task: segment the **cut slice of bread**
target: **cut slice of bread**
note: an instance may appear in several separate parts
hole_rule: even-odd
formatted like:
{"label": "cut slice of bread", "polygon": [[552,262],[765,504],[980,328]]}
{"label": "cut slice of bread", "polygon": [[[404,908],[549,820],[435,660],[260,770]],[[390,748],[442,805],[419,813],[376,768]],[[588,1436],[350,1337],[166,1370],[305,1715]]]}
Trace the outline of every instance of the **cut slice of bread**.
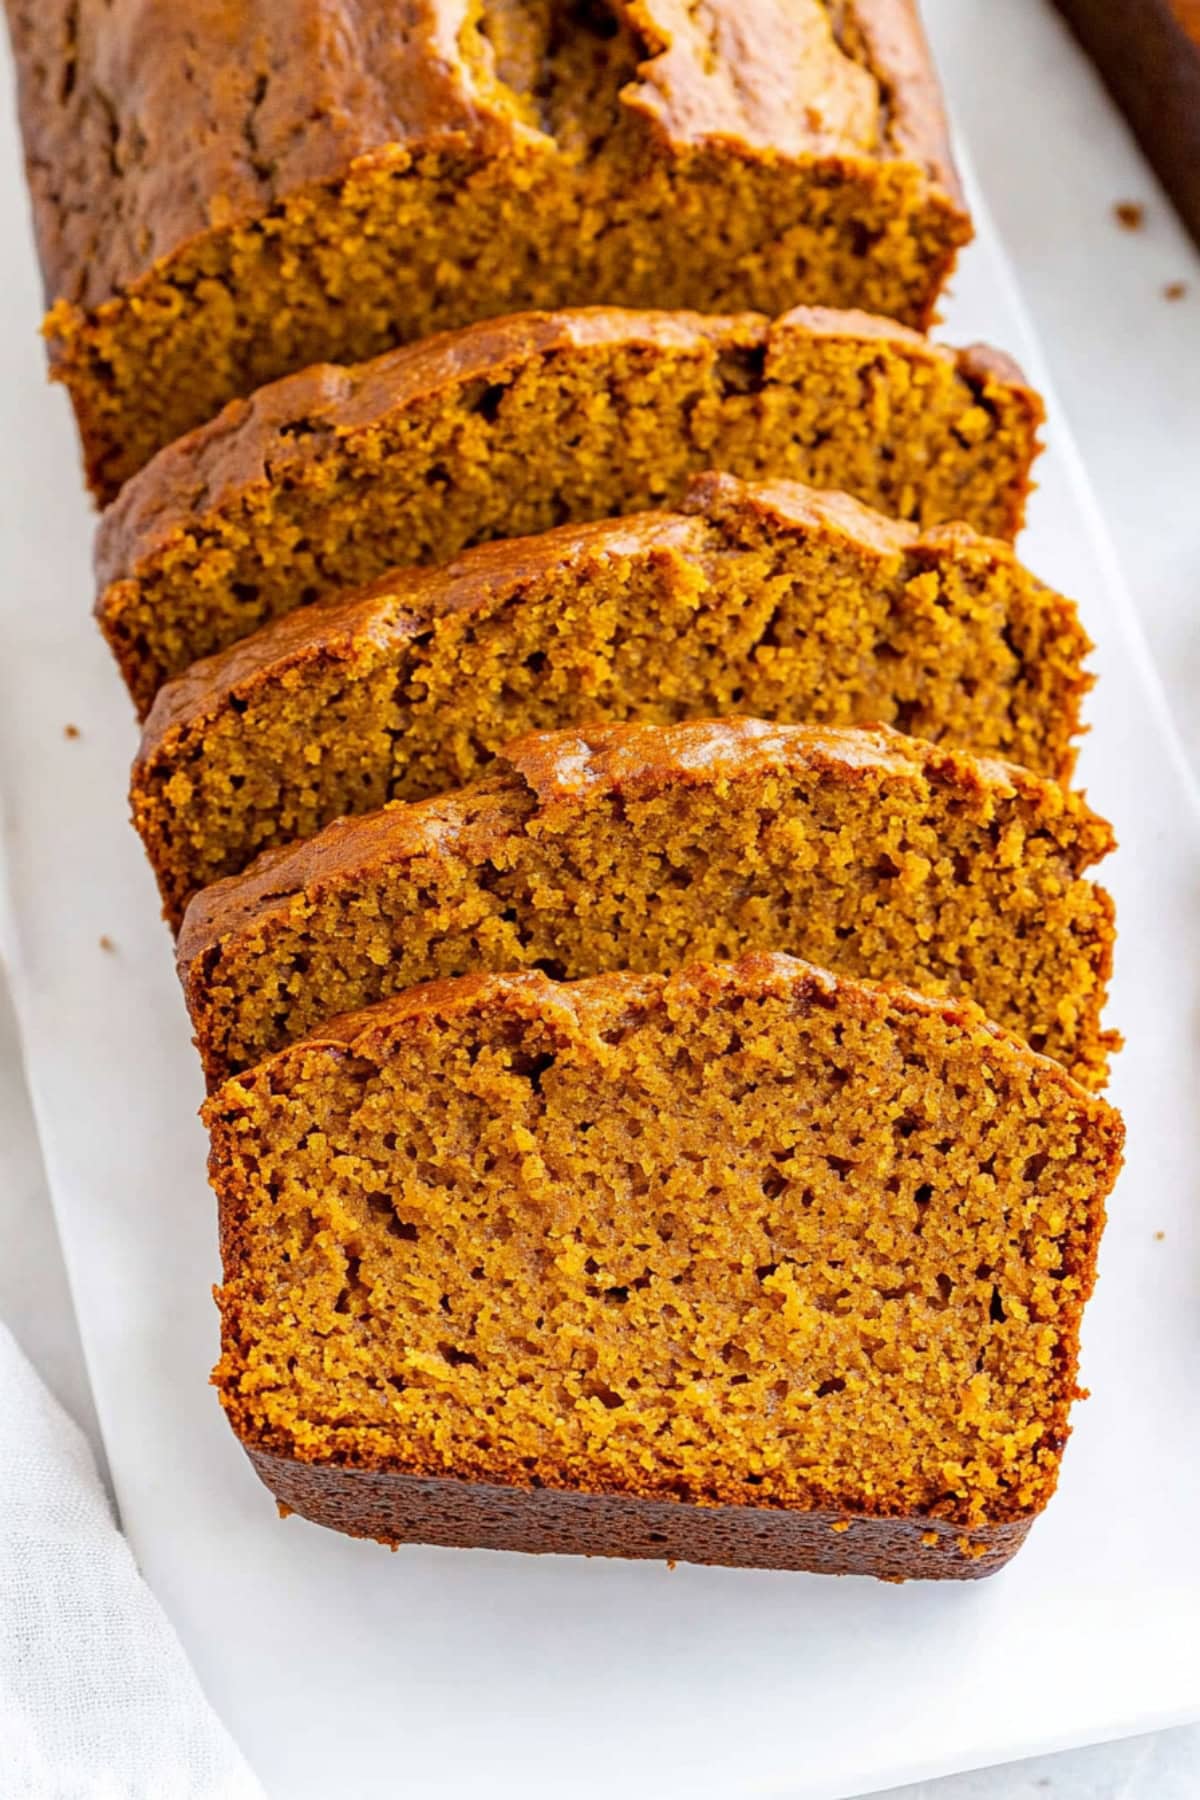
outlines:
{"label": "cut slice of bread", "polygon": [[724,958],[750,950],[787,950],[845,972],[974,997],[997,1021],[1060,1060],[1090,1086],[1103,1082],[1112,1041],[1100,1026],[1113,942],[1112,902],[1085,874],[1112,846],[1112,833],[1075,793],[1013,767],[934,747],[889,731],[837,730],[733,720],[668,726],[610,726],[531,737],[509,748],[479,783],[432,800],[337,823],[312,840],[268,854],[243,875],[201,892],[187,913],[178,946],[179,970],[210,1083],[320,1026],[332,1014],[372,1003],[420,981],[477,970],[538,966],[568,978],[617,969],[666,971],[693,957]]}
{"label": "cut slice of bread", "polygon": [[565,985],[536,973],[478,976],[413,991],[337,1022],[224,1085],[206,1105],[223,1238],[221,1400],[258,1472],[288,1509],[354,1534],[379,1538],[864,1572],[892,1577],[985,1575],[1012,1555],[1056,1484],[1075,1386],[1079,1323],[1123,1136],[1117,1114],[969,1007],[835,978],[786,957],[752,957],[732,965],[696,965],[670,978],[615,973]]}

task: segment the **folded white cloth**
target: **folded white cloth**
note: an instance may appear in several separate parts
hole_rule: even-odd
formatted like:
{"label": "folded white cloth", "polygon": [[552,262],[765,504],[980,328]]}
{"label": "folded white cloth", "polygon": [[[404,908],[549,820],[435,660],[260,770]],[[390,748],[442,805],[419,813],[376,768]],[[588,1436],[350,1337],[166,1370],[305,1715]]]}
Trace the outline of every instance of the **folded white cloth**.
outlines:
{"label": "folded white cloth", "polygon": [[37,1377],[6,1329],[0,1324],[0,1793],[4,1800],[264,1800],[263,1791],[210,1706],[166,1617],[139,1573],[127,1543],[117,1529],[87,1441]]}

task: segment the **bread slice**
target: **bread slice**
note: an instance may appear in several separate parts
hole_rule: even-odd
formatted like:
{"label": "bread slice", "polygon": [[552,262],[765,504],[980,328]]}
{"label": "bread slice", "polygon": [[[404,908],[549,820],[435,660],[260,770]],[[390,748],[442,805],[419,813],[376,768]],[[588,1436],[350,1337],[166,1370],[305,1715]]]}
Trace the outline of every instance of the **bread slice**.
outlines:
{"label": "bread slice", "polygon": [[133,809],[173,924],[194,889],[241,868],[260,850],[398,797],[419,798],[476,776],[503,742],[525,731],[612,718],[672,719],[729,713],[833,723],[894,722],[919,735],[998,753],[1055,776],[1070,774],[1088,644],[1072,605],[1027,574],[1006,546],[952,526],[920,533],[845,498],[786,483],[748,488],[728,477],[704,477],[691,487],[685,511],[559,529],[536,539],[479,548],[443,570],[391,575],[355,599],[304,609],[162,689],[148,722],[133,779]]}
{"label": "bread slice", "polygon": [[320,367],[284,378],[163,451],[126,486],[101,522],[97,543],[100,622],[142,712],[163,680],[309,599],[362,585],[395,565],[441,562],[471,544],[678,501],[690,475],[716,466],[747,478],[787,477],[846,490],[886,513],[928,525],[959,519],[1004,538],[1020,526],[1042,408],[1014,365],[988,350],[953,351],[872,315],[800,309],[780,318],[587,310],[517,316],[434,338],[353,368]]}
{"label": "bread slice", "polygon": [[267,854],[246,873],[198,894],[186,916],[177,954],[196,1039],[211,1083],[317,1028],[331,1015],[375,1002],[420,981],[476,970],[539,967],[568,978],[624,968],[651,972],[754,950],[789,950],[856,976],[897,979],[932,992],[972,995],[992,1017],[1064,1063],[1089,1086],[1103,1082],[1112,1041],[1100,1024],[1114,941],[1111,900],[1084,873],[1112,847],[1111,830],[1073,793],[1021,770],[925,745],[892,732],[773,726],[746,719],[672,726],[608,726],[530,737],[502,752],[491,775],[456,793],[334,824],[311,841]]}
{"label": "bread slice", "polygon": [[922,327],[970,226],[953,168],[940,97],[913,0],[863,0],[833,9],[821,0],[708,0],[701,14],[672,0],[422,0],[239,0],[239,4],[8,0],[34,215],[51,313],[45,326],[57,372],[73,396],[93,486],[108,495],[157,448],[264,381],[322,359],[353,360],[490,314],[586,301],[723,310],[736,303],[776,311],[799,300],[866,306]]}
{"label": "bread slice", "polygon": [[786,957],[752,957],[732,965],[697,965],[672,977],[611,974],[564,986],[536,973],[479,976],[418,989],[331,1025],[225,1085],[206,1105],[223,1242],[221,1401],[258,1472],[287,1510],[365,1537],[907,1576],[986,1575],[1010,1557],[1054,1489],[1076,1386],[1078,1330],[1123,1137],[1118,1115],[969,1007],[835,978]]}

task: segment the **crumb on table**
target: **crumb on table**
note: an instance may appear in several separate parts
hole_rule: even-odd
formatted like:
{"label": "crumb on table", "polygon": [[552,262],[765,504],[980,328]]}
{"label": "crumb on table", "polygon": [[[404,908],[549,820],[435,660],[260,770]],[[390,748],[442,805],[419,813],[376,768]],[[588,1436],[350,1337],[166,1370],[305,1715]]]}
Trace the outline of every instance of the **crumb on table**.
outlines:
{"label": "crumb on table", "polygon": [[98,940],[101,950],[108,953],[115,953],[116,949],[115,941],[111,937],[106,934],[102,934]]}
{"label": "crumb on table", "polygon": [[74,723],[67,723],[63,729],[63,734],[66,739],[71,740],[78,740],[82,735],[79,728]]}
{"label": "crumb on table", "polygon": [[1145,223],[1146,209],[1141,203],[1130,201],[1122,201],[1114,204],[1113,213],[1119,225],[1127,231],[1138,231]]}
{"label": "crumb on table", "polygon": [[1187,294],[1187,284],[1180,280],[1169,282],[1163,289],[1164,296],[1168,301],[1175,302],[1182,300]]}

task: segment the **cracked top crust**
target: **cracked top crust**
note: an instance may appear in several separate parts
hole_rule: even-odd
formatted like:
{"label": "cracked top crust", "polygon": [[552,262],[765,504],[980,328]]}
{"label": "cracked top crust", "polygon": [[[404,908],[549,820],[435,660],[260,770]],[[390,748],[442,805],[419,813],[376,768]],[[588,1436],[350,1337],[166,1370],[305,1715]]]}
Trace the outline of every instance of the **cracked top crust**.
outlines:
{"label": "cracked top crust", "polygon": [[[493,15],[522,11],[507,0],[139,0],[5,0],[18,68],[21,118],[47,295],[94,311],[203,233],[251,224],[305,189],[380,168],[402,170],[422,151],[465,156],[575,154],[551,137],[538,111],[537,87],[522,93],[488,33]],[[619,118],[669,153],[713,146],[747,158],[905,158],[922,167],[932,185],[959,200],[941,104],[914,0],[616,0],[612,10],[638,47],[638,74],[618,95]]]}

